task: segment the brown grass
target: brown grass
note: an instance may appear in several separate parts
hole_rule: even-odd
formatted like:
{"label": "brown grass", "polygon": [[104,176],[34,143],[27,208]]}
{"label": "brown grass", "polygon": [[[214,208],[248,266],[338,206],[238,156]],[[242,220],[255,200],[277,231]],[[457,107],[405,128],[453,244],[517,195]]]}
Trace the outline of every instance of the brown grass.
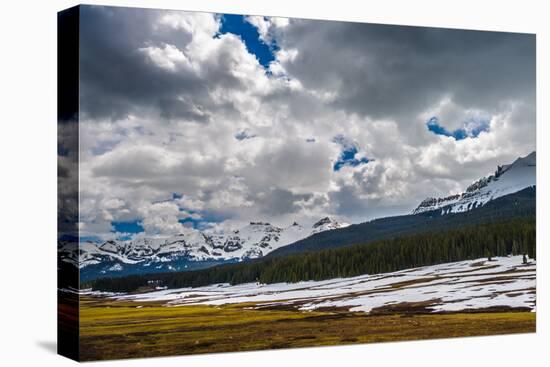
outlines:
{"label": "brown grass", "polygon": [[[82,300],[80,310],[80,332],[81,360],[100,360],[190,354],[334,345],[486,335],[535,332],[535,313],[525,312],[498,312],[443,314],[411,314],[399,308],[393,314],[371,315],[334,310],[309,312],[281,309],[248,309],[250,304],[218,307],[212,306],[194,306],[166,307],[158,303],[139,303],[127,301],[108,301],[88,298]],[[426,305],[414,305],[419,308]]]}

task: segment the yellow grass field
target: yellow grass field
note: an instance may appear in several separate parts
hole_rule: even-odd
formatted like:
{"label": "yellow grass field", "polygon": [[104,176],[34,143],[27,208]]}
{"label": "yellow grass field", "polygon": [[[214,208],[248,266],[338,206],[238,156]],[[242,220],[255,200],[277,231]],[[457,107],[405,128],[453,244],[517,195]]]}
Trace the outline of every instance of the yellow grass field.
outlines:
{"label": "yellow grass field", "polygon": [[105,300],[100,298],[82,297],[80,305],[80,359],[84,361],[223,352],[365,343],[502,334],[536,332],[536,312],[497,312],[430,314],[400,313],[375,315],[335,310],[308,312],[285,309],[249,309],[246,304],[222,306],[194,306],[166,307],[160,303]]}

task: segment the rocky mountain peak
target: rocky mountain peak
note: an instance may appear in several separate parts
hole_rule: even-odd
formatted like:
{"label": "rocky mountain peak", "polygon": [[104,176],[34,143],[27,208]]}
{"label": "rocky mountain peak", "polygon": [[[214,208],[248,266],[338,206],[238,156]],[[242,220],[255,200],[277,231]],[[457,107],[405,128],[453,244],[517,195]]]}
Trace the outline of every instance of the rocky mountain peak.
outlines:
{"label": "rocky mountain peak", "polygon": [[314,224],[313,224],[312,228],[317,228],[321,226],[327,224],[335,222],[328,216],[321,219]]}
{"label": "rocky mountain peak", "polygon": [[440,198],[430,197],[422,201],[417,208],[413,210],[412,214],[419,214],[425,212],[440,210],[440,215],[467,211],[479,207],[496,198],[516,192],[528,187],[536,185],[536,152],[533,152],[526,156],[518,158],[511,164],[499,165],[494,174],[480,178],[467,187],[463,193]]}

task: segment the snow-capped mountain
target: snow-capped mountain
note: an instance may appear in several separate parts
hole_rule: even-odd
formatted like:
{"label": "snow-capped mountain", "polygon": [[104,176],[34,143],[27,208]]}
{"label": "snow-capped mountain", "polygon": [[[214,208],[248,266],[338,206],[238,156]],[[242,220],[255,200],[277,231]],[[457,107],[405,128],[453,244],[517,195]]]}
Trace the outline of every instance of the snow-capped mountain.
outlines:
{"label": "snow-capped mountain", "polygon": [[331,230],[348,227],[350,225],[347,223],[340,223],[335,221],[331,218],[329,217],[325,217],[317,222],[312,226],[313,230],[312,230],[310,235],[321,232],[329,230]]}
{"label": "snow-capped mountain", "polygon": [[469,186],[464,193],[440,198],[430,197],[421,202],[419,206],[413,210],[412,214],[417,214],[430,211],[440,210],[441,215],[452,213],[464,212],[479,207],[496,198],[517,192],[525,188],[536,185],[536,152],[533,152],[525,157],[519,158],[511,164],[498,167],[494,174],[480,179]]}
{"label": "snow-capped mountain", "polygon": [[61,245],[61,252],[65,261],[78,265],[80,269],[96,267],[102,275],[112,272],[119,272],[125,269],[138,267],[161,270],[178,270],[189,267],[190,262],[205,262],[218,263],[228,261],[237,261],[261,257],[276,249],[323,231],[347,227],[347,223],[339,223],[326,216],[311,227],[305,227],[295,222],[287,227],[280,227],[264,222],[251,222],[242,228],[225,232],[203,231],[188,228],[185,232],[166,238],[139,238],[127,241],[116,241],[112,240],[101,243],[84,242],[80,244],[78,254],[74,249],[74,245]]}

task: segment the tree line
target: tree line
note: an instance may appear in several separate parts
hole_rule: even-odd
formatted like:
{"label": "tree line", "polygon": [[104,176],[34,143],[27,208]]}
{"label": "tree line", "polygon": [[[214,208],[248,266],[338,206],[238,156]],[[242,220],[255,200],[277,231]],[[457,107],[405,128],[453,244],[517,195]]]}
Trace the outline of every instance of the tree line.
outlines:
{"label": "tree line", "polygon": [[531,258],[536,258],[536,228],[535,217],[475,225],[442,231],[434,231],[362,244],[280,257],[266,258],[235,264],[222,265],[196,271],[142,275],[114,278],[103,278],[92,281],[85,285],[96,290],[119,292],[130,292],[152,284],[171,288],[194,287],[220,283],[237,284],[251,282],[271,283],[329,279],[333,278],[390,272],[411,268],[488,257],[514,255],[525,255]]}
{"label": "tree line", "polygon": [[330,248],[341,247],[357,244],[364,244],[380,240],[407,236],[432,231],[443,231],[455,228],[486,223],[494,223],[514,219],[534,217],[536,212],[536,190],[533,186],[512,194],[497,198],[480,207],[463,212],[441,215],[442,209],[411,215],[404,215],[375,219],[364,223],[356,224],[340,229],[320,232],[289,245],[281,247],[266,255],[268,257],[287,256],[293,254],[308,252],[313,252]]}

